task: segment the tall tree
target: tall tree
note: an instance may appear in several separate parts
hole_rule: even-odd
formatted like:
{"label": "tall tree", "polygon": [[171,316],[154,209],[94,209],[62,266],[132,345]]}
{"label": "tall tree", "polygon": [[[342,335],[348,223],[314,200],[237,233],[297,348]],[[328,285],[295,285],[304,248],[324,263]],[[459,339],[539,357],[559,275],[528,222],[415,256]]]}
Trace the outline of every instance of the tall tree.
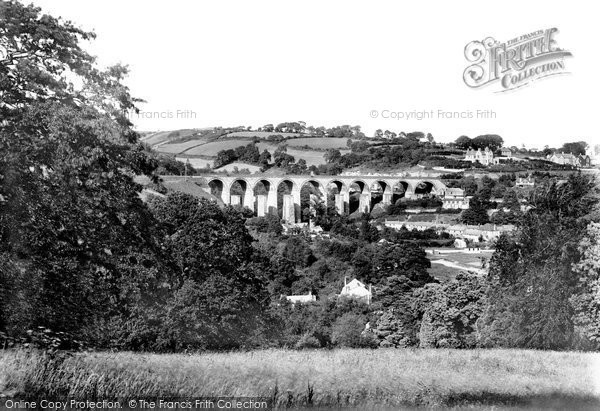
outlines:
{"label": "tall tree", "polygon": [[592,348],[596,350],[600,349],[600,222],[590,222],[586,230],[586,233],[579,246],[579,251],[582,256],[581,260],[572,267],[579,279],[576,290],[570,300],[572,306],[574,311],[574,322],[577,341],[576,345],[580,348]]}
{"label": "tall tree", "polygon": [[567,349],[576,347],[573,307],[569,300],[577,292],[581,274],[572,267],[581,260],[580,243],[587,224],[587,215],[597,201],[594,184],[588,177],[572,174],[566,182],[553,181],[536,188],[530,200],[533,208],[521,218],[521,226],[515,238],[502,237],[497,241],[496,250],[491,260],[488,277],[487,304],[486,310],[480,322],[481,339],[482,345],[493,346],[520,347],[544,349]]}
{"label": "tall tree", "polygon": [[159,303],[160,285],[170,269],[163,261],[156,223],[138,196],[141,187],[131,179],[136,173],[151,173],[157,165],[136,142],[137,136],[124,113],[134,108],[135,100],[121,82],[127,69],[117,66],[101,72],[94,64],[94,59],[79,47],[79,42],[95,37],[69,23],[40,13],[40,9],[12,1],[1,1],[0,6],[0,37],[7,46],[9,58],[0,64],[0,194],[5,200],[0,205],[0,266],[8,268],[3,276],[4,326],[10,335],[21,336],[29,327],[40,326],[49,327],[56,331],[68,331],[83,339],[101,343],[115,336],[101,330],[106,322],[117,324],[112,330],[126,330],[125,324],[145,302]]}

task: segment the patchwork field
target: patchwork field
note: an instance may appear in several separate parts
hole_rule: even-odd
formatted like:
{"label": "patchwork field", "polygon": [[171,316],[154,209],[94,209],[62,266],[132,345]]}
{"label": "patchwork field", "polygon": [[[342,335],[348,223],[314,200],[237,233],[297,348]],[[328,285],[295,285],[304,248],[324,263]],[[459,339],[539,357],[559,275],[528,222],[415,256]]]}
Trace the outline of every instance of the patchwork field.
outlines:
{"label": "patchwork field", "polygon": [[[165,132],[149,133],[144,136],[143,141],[152,146],[158,151],[167,154],[177,155],[179,159],[186,161],[188,156],[193,167],[204,167],[208,164],[212,165],[212,161],[205,161],[214,159],[219,151],[232,149],[249,144],[252,137],[266,138],[274,134],[279,134],[285,137],[294,137],[300,135],[293,133],[276,133],[240,131],[227,134],[227,138],[205,137],[201,134],[194,136],[200,130],[179,130]],[[308,166],[314,165],[325,164],[324,150],[330,148],[338,148],[343,155],[348,152],[346,138],[302,138],[292,138],[284,142],[288,147],[287,152],[297,160],[304,159]],[[278,143],[263,140],[258,142],[257,146],[261,152],[266,149],[272,153],[277,149]],[[308,145],[315,150],[300,149]],[[198,161],[198,156],[203,157]]]}
{"label": "patchwork field", "polygon": [[451,407],[492,407],[530,409],[593,409],[600,406],[600,353],[592,353],[515,350],[383,349],[339,349],[297,351],[283,350],[171,355],[120,353],[83,353],[60,359],[37,352],[5,350],[0,352],[0,395],[34,399],[55,396],[65,396],[76,400],[103,399],[175,398],[257,396],[269,398],[279,408],[308,407],[336,408],[341,407],[367,408],[424,406]]}

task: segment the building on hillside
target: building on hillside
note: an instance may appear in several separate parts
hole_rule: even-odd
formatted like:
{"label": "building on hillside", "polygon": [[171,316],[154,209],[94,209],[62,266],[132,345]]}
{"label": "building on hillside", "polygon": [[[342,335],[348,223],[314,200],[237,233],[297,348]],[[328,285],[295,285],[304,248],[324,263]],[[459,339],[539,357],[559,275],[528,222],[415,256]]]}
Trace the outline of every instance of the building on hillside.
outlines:
{"label": "building on hillside", "polygon": [[468,209],[470,197],[466,197],[464,190],[459,188],[448,188],[443,192],[442,197],[442,201],[443,203],[442,208],[447,209]]}
{"label": "building on hillside", "polygon": [[440,223],[436,221],[432,222],[424,221],[409,221],[387,220],[383,223],[387,227],[398,230],[404,227],[409,230],[414,230],[423,231],[429,229],[434,229],[438,234],[445,232],[457,239],[467,239],[473,241],[478,241],[480,237],[485,241],[495,240],[503,233],[512,231],[515,227],[512,225],[501,225],[491,224],[479,225],[451,224]]}
{"label": "building on hillside", "polygon": [[297,295],[285,296],[286,300],[290,301],[292,304],[301,303],[305,303],[312,302],[316,301],[316,297],[315,294],[314,296],[310,290],[307,295]]}
{"label": "building on hillside", "polygon": [[447,232],[454,237],[457,238],[467,239],[473,241],[479,241],[480,238],[486,241],[496,240],[502,233],[513,231],[516,227],[512,225],[506,225],[486,224],[478,226],[474,226],[458,224],[459,225],[453,225],[448,227]]}
{"label": "building on hillside", "polygon": [[589,155],[581,155],[581,153],[578,157],[579,162],[581,167],[591,167],[592,163],[591,158]]}
{"label": "building on hillside", "polygon": [[533,187],[535,184],[535,179],[530,175],[524,178],[522,177],[517,177],[515,184],[518,187]]}
{"label": "building on hillside", "polygon": [[500,151],[501,152],[501,156],[509,158],[512,158],[512,151],[510,148],[506,147],[502,147]]}
{"label": "building on hillside", "polygon": [[576,167],[580,166],[580,163],[578,158],[572,154],[568,153],[555,153],[549,156],[546,158],[550,161],[558,164],[575,166]]}
{"label": "building on hillside", "polygon": [[586,150],[586,155],[590,157],[590,162],[592,166],[595,165],[600,165],[600,144],[597,144],[593,146],[589,144]]}
{"label": "building on hillside", "polygon": [[484,165],[498,164],[498,160],[494,158],[493,152],[487,147],[482,151],[480,148],[476,150],[469,148],[466,153],[465,160],[471,162],[478,162]]}
{"label": "building on hillside", "polygon": [[453,244],[453,246],[456,248],[466,248],[467,246],[466,240],[460,238],[456,238]]}
{"label": "building on hillside", "polygon": [[408,220],[404,221],[394,220],[384,220],[384,226],[398,230],[403,227],[410,231],[416,230],[419,231],[424,231],[430,229],[434,229],[438,234],[444,231],[447,224],[440,223],[433,221],[412,221]]}
{"label": "building on hillside", "polygon": [[372,299],[372,288],[370,284],[368,288],[365,285],[365,284],[356,279],[354,279],[348,283],[345,277],[344,282],[345,284],[339,296],[342,297],[353,298],[358,299],[370,304]]}

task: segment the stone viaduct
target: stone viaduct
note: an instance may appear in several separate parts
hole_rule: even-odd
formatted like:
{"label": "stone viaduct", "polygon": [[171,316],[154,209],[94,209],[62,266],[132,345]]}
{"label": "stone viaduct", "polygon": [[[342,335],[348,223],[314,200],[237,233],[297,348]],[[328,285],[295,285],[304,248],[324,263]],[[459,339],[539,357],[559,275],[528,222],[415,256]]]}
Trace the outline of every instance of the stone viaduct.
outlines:
{"label": "stone viaduct", "polygon": [[281,210],[282,219],[290,223],[299,222],[301,217],[301,189],[307,185],[313,186],[312,194],[324,199],[332,198],[336,208],[341,215],[357,211],[369,213],[374,205],[379,202],[385,205],[390,204],[397,199],[404,197],[409,199],[421,197],[426,194],[443,195],[447,187],[439,179],[426,177],[406,177],[387,175],[348,175],[344,176],[314,175],[284,175],[280,176],[258,175],[234,175],[206,174],[186,177],[178,176],[163,176],[164,181],[185,180],[194,182],[221,200],[224,204],[245,206],[255,211],[256,215],[263,216],[269,213],[276,213]]}

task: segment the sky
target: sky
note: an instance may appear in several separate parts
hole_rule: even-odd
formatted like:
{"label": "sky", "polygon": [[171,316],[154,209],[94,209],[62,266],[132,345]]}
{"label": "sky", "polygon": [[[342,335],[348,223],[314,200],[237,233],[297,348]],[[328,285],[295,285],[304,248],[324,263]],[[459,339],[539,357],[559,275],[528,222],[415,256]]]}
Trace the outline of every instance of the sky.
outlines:
{"label": "sky", "polygon": [[[508,146],[558,147],[568,140],[600,143],[596,119],[600,86],[598,42],[594,2],[524,1],[481,2],[477,1],[262,1],[201,1],[33,0],[45,12],[68,19],[98,35],[96,41],[84,45],[103,66],[119,63],[128,64],[131,73],[126,82],[134,95],[148,101],[140,106],[143,114],[131,117],[138,131],[150,131],[221,126],[258,126],[300,120],[314,126],[359,125],[368,136],[377,130],[430,132],[437,141],[451,141],[462,135],[501,134]],[[465,57],[465,46],[472,41],[492,37],[501,43],[528,33],[556,27],[555,44],[573,54],[564,60],[566,74],[550,76],[513,91],[497,93],[498,87],[469,88],[464,82],[462,73],[470,64]]]}

